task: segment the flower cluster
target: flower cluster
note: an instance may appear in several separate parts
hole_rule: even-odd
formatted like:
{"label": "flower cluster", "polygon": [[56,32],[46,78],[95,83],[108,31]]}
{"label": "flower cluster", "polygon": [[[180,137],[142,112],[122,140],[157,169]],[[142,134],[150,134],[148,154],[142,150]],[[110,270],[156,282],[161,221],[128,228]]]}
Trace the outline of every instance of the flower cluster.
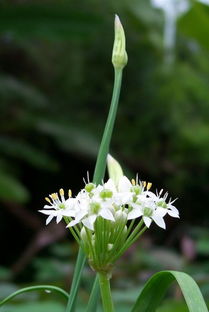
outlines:
{"label": "flower cluster", "polygon": [[139,182],[132,179],[131,183],[127,177],[124,176],[120,179],[117,188],[111,179],[102,185],[95,186],[97,185],[90,183],[86,184],[84,189],[81,190],[75,198],[71,198],[71,191],[69,191],[67,200],[66,198],[65,200],[63,188],[58,193],[54,193],[45,198],[50,205],[45,205],[43,210],[39,211],[49,216],[46,222],[47,225],[55,216],[57,223],[61,221],[62,217],[70,217],[73,219],[69,222],[68,227],[81,223],[93,232],[95,220],[100,216],[105,219],[114,222],[121,215],[128,220],[134,219],[142,217],[144,222],[147,227],[150,227],[151,222],[153,221],[160,227],[165,229],[165,225],[164,218],[166,214],[179,219],[179,213],[176,207],[173,205],[174,201],[166,201],[168,197],[168,193],[163,194],[162,196],[163,190],[156,194],[150,191],[151,183]]}
{"label": "flower cluster", "polygon": [[[87,183],[84,188],[80,191],[76,197],[72,197],[70,190],[67,199],[65,199],[63,188],[57,193],[50,194],[46,199],[49,204],[44,206],[44,209],[39,211],[49,216],[46,221],[47,225],[55,216],[57,223],[60,222],[63,217],[67,224],[76,239],[81,245],[86,253],[93,268],[97,270],[103,269],[111,264],[149,227],[153,220],[160,228],[166,229],[164,218],[166,214],[179,219],[179,213],[176,207],[173,205],[174,201],[168,200],[168,193],[163,194],[163,190],[156,194],[150,191],[151,183],[141,182],[138,179],[130,181],[126,176],[122,176],[116,185],[111,178],[106,183],[97,185],[93,183]],[[140,217],[139,223],[134,221]]]}

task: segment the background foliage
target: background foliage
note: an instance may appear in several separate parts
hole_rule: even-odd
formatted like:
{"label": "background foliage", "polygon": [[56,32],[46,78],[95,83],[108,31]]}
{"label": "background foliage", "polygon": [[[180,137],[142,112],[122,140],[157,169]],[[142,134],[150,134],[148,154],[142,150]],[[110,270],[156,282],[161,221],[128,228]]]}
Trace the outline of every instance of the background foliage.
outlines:
{"label": "background foliage", "polygon": [[[92,177],[94,164],[111,96],[113,73],[110,61],[113,37],[113,13],[120,14],[126,31],[129,62],[125,72],[118,117],[113,138],[111,152],[126,168],[130,177],[137,172],[142,180],[152,181],[155,189],[165,188],[173,198],[178,197],[177,205],[181,213],[181,222],[168,220],[168,231],[165,233],[153,228],[138,246],[133,247],[125,257],[133,264],[128,268],[122,259],[115,273],[115,289],[131,289],[123,299],[127,304],[133,300],[134,289],[156,270],[169,268],[183,270],[192,274],[201,283],[203,294],[207,293],[209,286],[208,244],[209,164],[209,92],[209,44],[208,40],[209,18],[209,7],[193,1],[190,10],[178,19],[174,63],[166,64],[163,43],[164,18],[162,11],[153,8],[148,0],[135,1],[121,0],[103,2],[94,0],[76,1],[39,1],[0,1],[0,168],[0,228],[2,252],[0,272],[2,297],[16,287],[18,283],[39,282],[64,283],[67,289],[71,276],[76,246],[63,238],[68,235],[64,227],[52,224],[45,229],[43,217],[36,212],[44,203],[42,197],[62,187],[71,188],[75,194],[82,186],[81,182],[88,169]],[[80,301],[87,300],[86,290],[90,287],[89,277],[94,274],[86,270]],[[47,308],[37,306],[34,311],[48,310],[57,312],[63,311],[61,306],[46,301]],[[185,311],[180,301],[172,309],[169,302],[159,311]],[[11,306],[11,311],[26,311],[29,306],[21,304],[26,300],[19,298],[19,305]],[[26,295],[27,300],[38,301],[36,296]],[[115,298],[121,301],[119,291],[115,290]],[[180,298],[179,292],[174,290],[175,298]],[[62,244],[51,244],[61,239]],[[50,299],[46,294],[43,299]]]}

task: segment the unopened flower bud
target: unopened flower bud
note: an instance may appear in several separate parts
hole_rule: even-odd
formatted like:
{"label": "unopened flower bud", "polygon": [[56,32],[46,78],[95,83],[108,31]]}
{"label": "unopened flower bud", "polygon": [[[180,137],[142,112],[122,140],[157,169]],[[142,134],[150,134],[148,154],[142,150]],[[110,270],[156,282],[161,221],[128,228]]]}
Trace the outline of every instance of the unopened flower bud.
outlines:
{"label": "unopened flower bud", "polygon": [[115,221],[119,223],[123,223],[126,224],[127,220],[127,214],[124,212],[120,210],[118,210],[117,212],[116,210],[115,217]]}
{"label": "unopened flower bud", "polygon": [[107,164],[109,176],[113,181],[116,186],[117,187],[121,178],[123,177],[123,172],[121,167],[119,163],[109,154],[108,153],[107,160]]}
{"label": "unopened flower bud", "polygon": [[83,242],[89,241],[88,240],[88,238],[86,232],[85,227],[82,227],[81,231],[80,232],[80,236]]}
{"label": "unopened flower bud", "polygon": [[123,69],[127,63],[128,59],[128,57],[126,51],[126,42],[124,30],[122,25],[118,16],[116,14],[115,19],[115,36],[113,48],[112,57],[112,62],[114,67],[118,69]]}

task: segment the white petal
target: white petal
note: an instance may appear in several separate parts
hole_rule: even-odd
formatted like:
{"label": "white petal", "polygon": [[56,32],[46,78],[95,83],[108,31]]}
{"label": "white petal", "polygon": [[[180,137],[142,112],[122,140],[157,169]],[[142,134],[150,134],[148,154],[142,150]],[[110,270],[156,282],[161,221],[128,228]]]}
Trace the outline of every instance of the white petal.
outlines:
{"label": "white petal", "polygon": [[108,189],[114,192],[116,191],[115,185],[112,179],[110,179],[104,184],[104,188],[107,189]]}
{"label": "white petal", "polygon": [[143,216],[143,220],[146,226],[149,228],[152,221],[151,218],[147,217],[148,216]]}
{"label": "white petal", "polygon": [[75,199],[77,198],[68,198],[65,202],[65,206],[66,206],[68,210],[68,208],[72,209],[74,206],[77,200]]}
{"label": "white petal", "polygon": [[168,209],[177,214],[179,214],[179,213],[178,209],[174,206],[170,204],[168,204]]}
{"label": "white petal", "polygon": [[67,227],[72,227],[80,222],[80,220],[74,219],[76,220],[72,220],[72,221],[68,223]]}
{"label": "white petal", "polygon": [[125,192],[129,191],[132,186],[131,182],[129,180],[126,176],[123,176],[120,180],[118,186],[119,193],[120,192]]}
{"label": "white petal", "polygon": [[153,200],[155,201],[158,200],[158,196],[157,198],[156,194],[152,193],[154,192],[148,191],[144,191],[143,194],[144,195],[148,196]]}
{"label": "white petal", "polygon": [[75,211],[74,210],[66,209],[67,210],[63,210],[62,215],[64,216],[71,217],[75,217]]}
{"label": "white petal", "polygon": [[56,209],[56,206],[54,205],[44,205],[44,209],[52,209],[52,208]]}
{"label": "white petal", "polygon": [[168,212],[169,211],[165,208],[157,207],[157,209],[153,212],[156,214],[160,216],[160,217],[164,217]]}
{"label": "white petal", "polygon": [[153,214],[152,218],[157,225],[162,228],[165,229],[166,227],[164,220],[161,216],[157,214]]}
{"label": "white petal", "polygon": [[114,217],[113,216],[113,215],[110,210],[106,209],[101,209],[100,213],[98,214],[101,216],[105,219],[113,221],[115,221]]}
{"label": "white petal", "polygon": [[56,223],[59,223],[62,219],[62,214],[58,214],[56,218]]}
{"label": "white petal", "polygon": [[134,209],[128,213],[128,218],[127,219],[129,220],[137,218],[143,215],[142,214],[142,213],[140,209],[139,208],[135,208],[137,209]]}
{"label": "white petal", "polygon": [[40,212],[46,215],[49,215],[53,214],[54,216],[54,212],[56,216],[56,211],[54,210],[37,210]]}
{"label": "white petal", "polygon": [[89,229],[93,231],[94,229],[94,223],[96,219],[96,215],[91,215],[93,216],[90,216],[82,220],[83,225],[87,227]]}
{"label": "white petal", "polygon": [[77,213],[76,214],[76,219],[80,220],[85,216],[86,216],[88,212],[85,210],[81,210]]}
{"label": "white petal", "polygon": [[168,210],[167,213],[171,216],[175,218],[180,218],[179,215],[180,214],[171,210]]}
{"label": "white petal", "polygon": [[46,225],[48,225],[50,223],[54,216],[53,215],[49,215],[49,216],[46,220]]}

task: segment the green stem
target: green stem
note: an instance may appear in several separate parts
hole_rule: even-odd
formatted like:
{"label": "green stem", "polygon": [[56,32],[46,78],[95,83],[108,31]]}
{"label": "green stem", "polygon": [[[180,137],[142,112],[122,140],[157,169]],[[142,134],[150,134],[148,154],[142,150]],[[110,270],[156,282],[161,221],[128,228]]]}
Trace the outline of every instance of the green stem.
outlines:
{"label": "green stem", "polygon": [[60,294],[68,300],[69,294],[62,289],[58,287],[49,285],[37,285],[39,286],[34,286],[23,288],[13,293],[0,302],[0,306],[4,305],[4,304],[12,299],[18,295],[26,292],[37,291],[41,290],[48,291],[54,291]]}
{"label": "green stem", "polygon": [[79,251],[77,258],[73,279],[71,286],[70,293],[66,309],[66,312],[70,312],[74,310],[75,308],[75,304],[77,296],[78,289],[80,282],[83,269],[86,259],[85,255],[83,251],[80,246]]}
{"label": "green stem", "polygon": [[90,312],[98,310],[97,309],[98,300],[99,294],[99,282],[98,273],[96,277],[97,278],[95,278],[91,293],[88,303],[87,307],[86,312]]}
{"label": "green stem", "polygon": [[119,98],[121,86],[122,76],[122,70],[116,68],[114,71],[115,75],[114,76],[114,84],[112,97],[111,104],[108,116],[103,135],[98,155],[96,163],[93,181],[95,184],[100,183],[104,176],[106,167],[106,161],[107,155],[109,151],[109,147],[113,130],[114,125],[117,112]]}
{"label": "green stem", "polygon": [[[117,112],[119,98],[120,94],[123,70],[121,69],[116,69],[115,67],[114,72],[114,83],[110,109],[109,112],[104,131],[97,158],[94,174],[93,178],[93,182],[97,184],[102,182],[101,181],[104,177],[106,166],[106,161],[109,150],[109,147],[111,139],[115,121]],[[98,296],[98,279],[96,279],[90,295],[90,300],[87,307],[87,311],[92,311],[90,312],[96,311],[96,305],[91,310],[92,302],[97,300]],[[68,312],[72,312],[70,311],[65,311]]]}
{"label": "green stem", "polygon": [[101,292],[103,307],[103,311],[106,312],[114,312],[114,308],[111,294],[110,285],[110,280],[108,276],[108,274],[104,273],[98,273],[99,277],[100,290]]}
{"label": "green stem", "polygon": [[[122,69],[114,69],[114,84],[112,97],[111,104],[109,112],[104,131],[97,158],[93,179],[93,183],[97,184],[101,182],[104,177],[106,166],[106,161],[113,130],[117,112],[119,98],[121,86],[122,76]],[[78,288],[75,291],[72,283],[70,296],[66,311],[67,312],[73,312],[74,308],[74,301],[75,301]],[[97,296],[98,298],[98,283],[96,280],[90,296],[91,300],[90,305],[92,300]],[[77,275],[76,277],[74,273],[73,280],[76,279],[78,287],[80,282],[81,274],[79,276],[79,281]],[[96,304],[91,311],[91,312],[96,311]],[[77,261],[81,261],[78,258]],[[87,310],[87,312],[89,308],[89,304]],[[83,256],[85,259],[84,255]]]}

